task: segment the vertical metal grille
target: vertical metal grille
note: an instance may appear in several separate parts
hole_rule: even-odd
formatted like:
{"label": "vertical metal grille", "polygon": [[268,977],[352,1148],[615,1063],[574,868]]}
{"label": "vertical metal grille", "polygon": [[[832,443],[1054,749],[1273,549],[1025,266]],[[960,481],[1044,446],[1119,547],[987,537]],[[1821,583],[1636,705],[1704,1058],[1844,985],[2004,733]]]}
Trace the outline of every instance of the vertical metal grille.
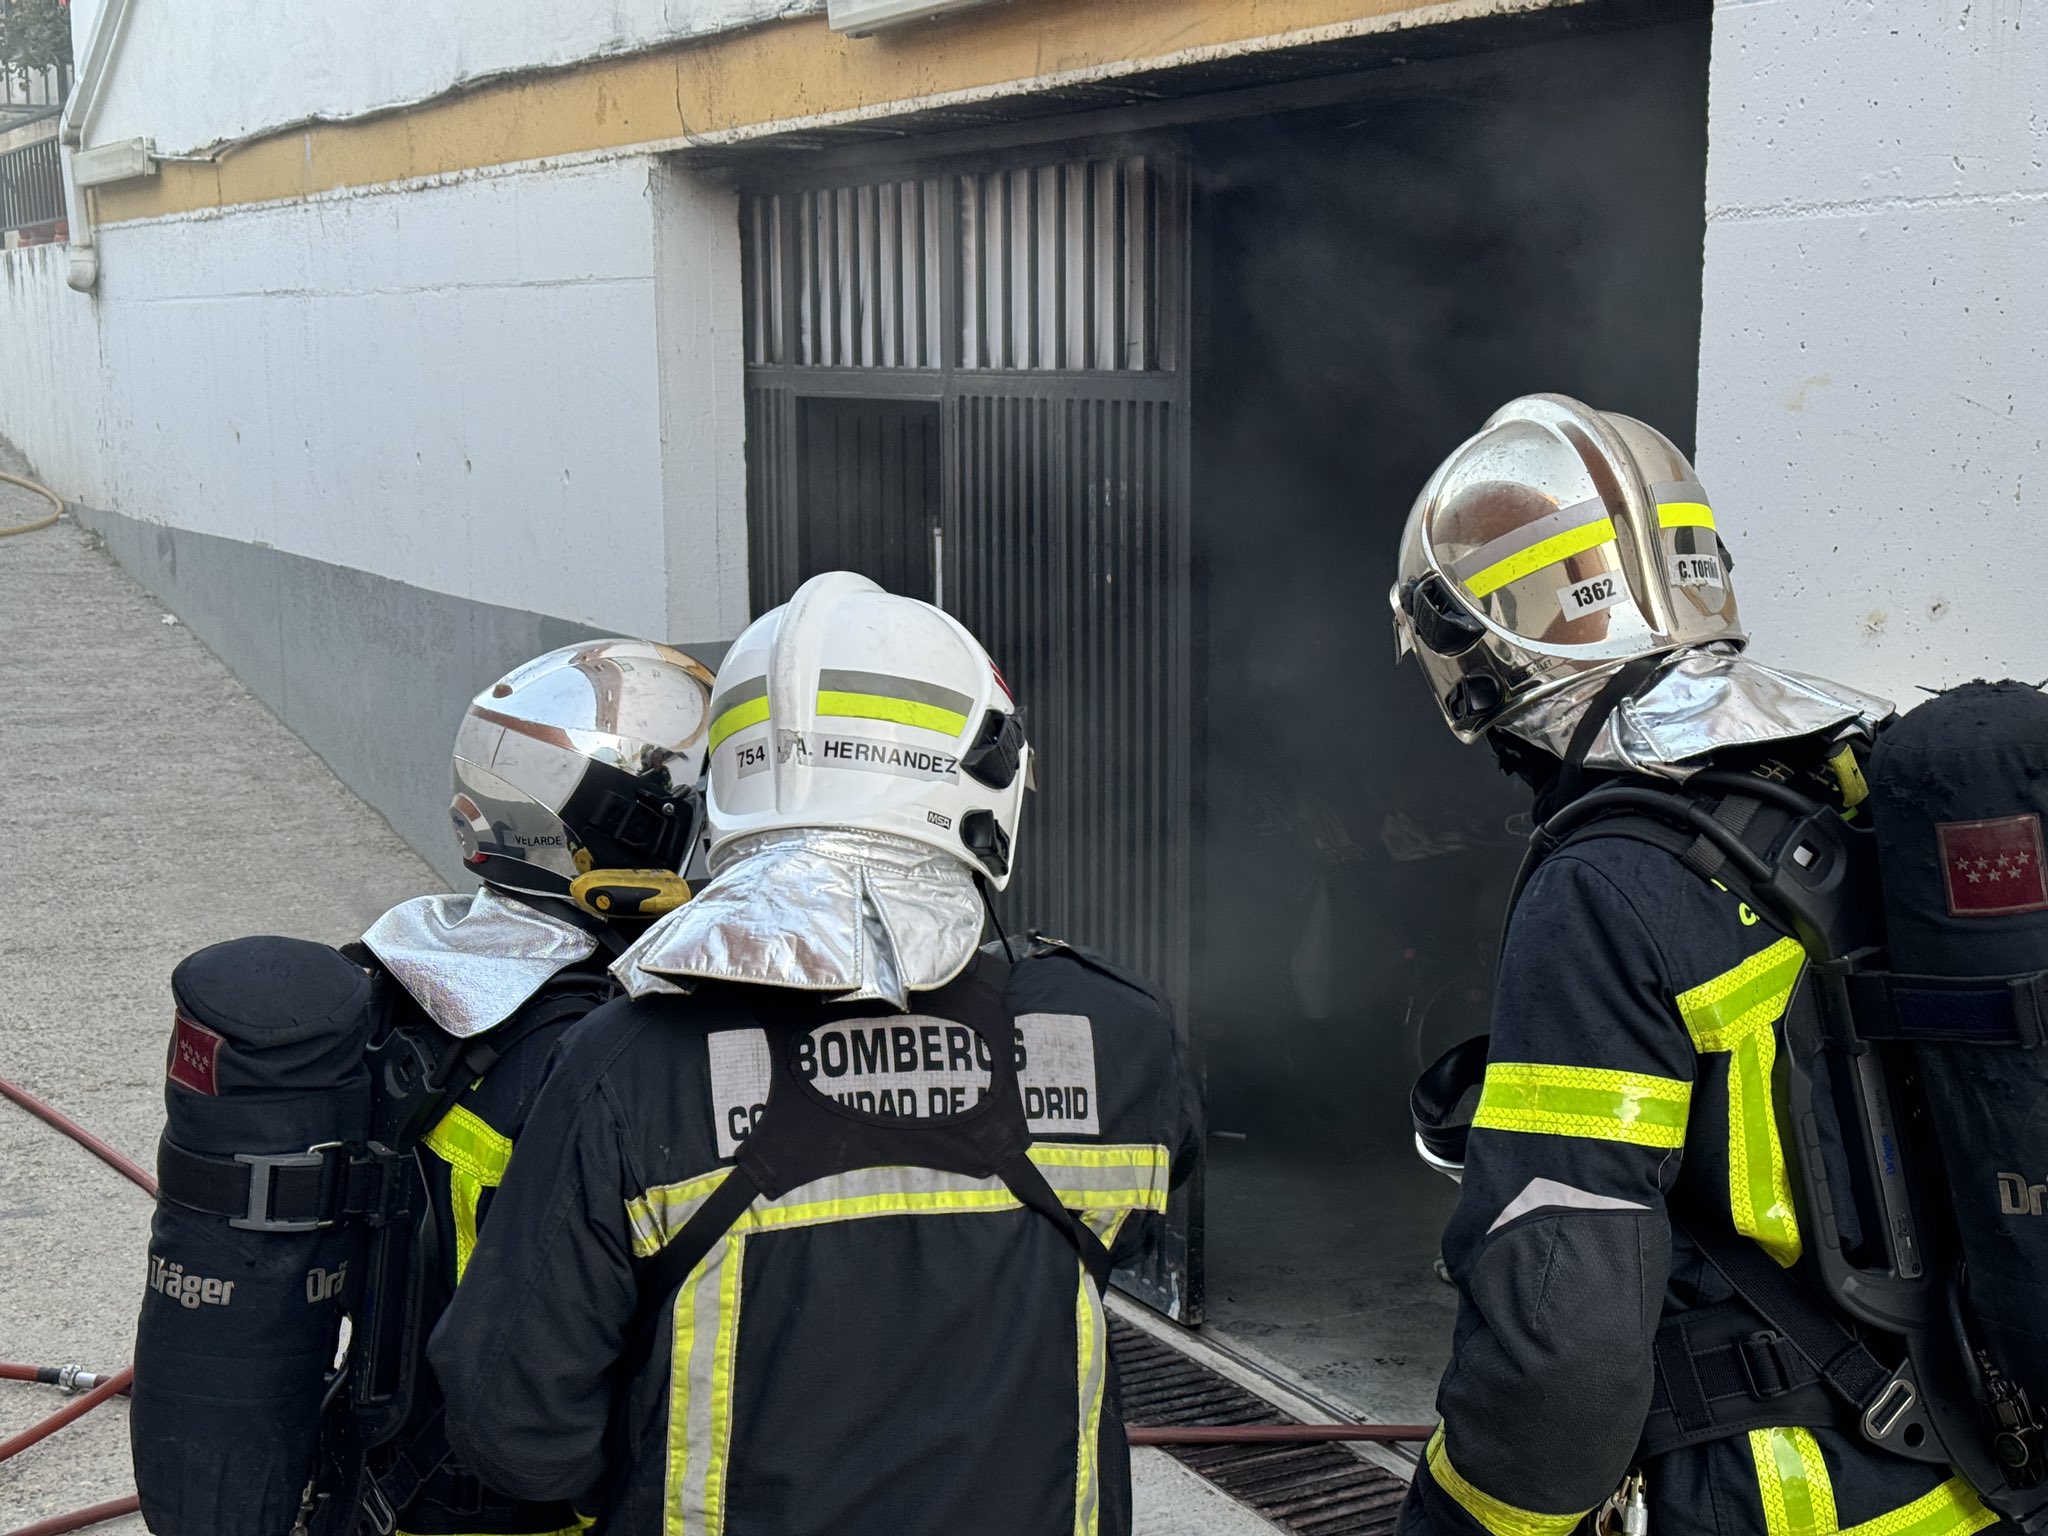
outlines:
{"label": "vertical metal grille", "polygon": [[969,369],[1148,370],[1174,367],[1161,317],[1160,259],[1162,224],[1173,227],[1172,185],[1144,155],[962,175],[958,184],[961,251],[961,366]]}
{"label": "vertical metal grille", "polygon": [[[922,178],[745,198],[742,206],[748,359],[756,365],[789,361],[787,324],[794,320],[796,364],[808,367],[937,368],[941,362],[939,180]],[[785,220],[794,239],[784,239]]]}
{"label": "vertical metal grille", "polygon": [[768,510],[796,507],[794,452],[796,399],[788,390],[750,385],[746,392],[746,456],[750,509],[750,602],[756,615],[781,602],[800,582],[798,544],[799,521],[795,517],[771,515]]}
{"label": "vertical metal grille", "polygon": [[1186,623],[1187,557],[1176,411],[1169,401],[967,394],[960,400],[957,574],[948,584],[959,616],[1001,662],[1016,691],[1041,762],[1038,793],[1027,802],[1019,872],[1005,901],[1015,918],[1104,949],[1141,974],[1175,989],[1187,967],[1185,922],[1164,920],[1187,881],[1187,817],[1170,809],[1185,803],[1186,667],[1176,642]]}

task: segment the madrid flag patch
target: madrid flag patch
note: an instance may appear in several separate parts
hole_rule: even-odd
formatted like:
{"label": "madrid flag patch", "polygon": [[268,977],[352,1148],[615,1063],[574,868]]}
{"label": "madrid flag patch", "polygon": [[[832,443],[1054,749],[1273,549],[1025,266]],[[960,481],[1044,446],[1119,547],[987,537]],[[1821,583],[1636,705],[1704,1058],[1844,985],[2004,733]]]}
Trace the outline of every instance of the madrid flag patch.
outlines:
{"label": "madrid flag patch", "polygon": [[176,1017],[168,1067],[169,1079],[194,1092],[209,1096],[218,1095],[217,1058],[225,1038],[179,1013]]}
{"label": "madrid flag patch", "polygon": [[1937,831],[1950,914],[1959,917],[1985,917],[2048,911],[2048,871],[2044,871],[2043,836],[2039,814],[2028,813],[1997,819],[1938,824]]}

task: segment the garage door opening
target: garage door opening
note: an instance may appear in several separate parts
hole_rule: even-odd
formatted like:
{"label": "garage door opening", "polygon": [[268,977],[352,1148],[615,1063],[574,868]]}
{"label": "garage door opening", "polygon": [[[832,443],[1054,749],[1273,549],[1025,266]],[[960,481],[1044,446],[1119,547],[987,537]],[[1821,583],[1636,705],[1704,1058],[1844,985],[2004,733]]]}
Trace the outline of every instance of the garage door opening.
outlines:
{"label": "garage door opening", "polygon": [[1407,67],[1400,98],[1197,130],[1193,137],[1195,270],[1192,480],[1204,721],[1195,908],[1201,925],[1190,989],[1195,1037],[1206,1053],[1210,1124],[1206,1233],[1207,1318],[1218,1330],[1267,1351],[1378,1418],[1425,1419],[1449,1344],[1455,1297],[1433,1267],[1456,1190],[1413,1155],[1407,1085],[1438,1052],[1486,1028],[1500,918],[1527,827],[1527,798],[1482,748],[1456,748],[1413,666],[1395,667],[1387,603],[1397,539],[1413,499],[1439,460],[1513,395],[1556,390],[1651,421],[1689,449],[1694,425],[1701,292],[1708,26],[1704,18]]}

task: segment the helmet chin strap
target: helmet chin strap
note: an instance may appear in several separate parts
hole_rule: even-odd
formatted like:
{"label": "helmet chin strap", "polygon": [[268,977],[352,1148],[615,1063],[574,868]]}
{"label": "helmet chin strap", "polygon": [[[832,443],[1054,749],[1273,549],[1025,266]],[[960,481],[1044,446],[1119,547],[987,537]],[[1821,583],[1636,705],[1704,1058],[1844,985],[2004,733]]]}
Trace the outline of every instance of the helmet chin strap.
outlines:
{"label": "helmet chin strap", "polygon": [[1560,808],[1577,799],[1584,792],[1586,775],[1585,761],[1605,724],[1623,701],[1635,694],[1668,659],[1668,653],[1660,652],[1634,658],[1615,672],[1588,704],[1569,741],[1551,797],[1553,804]]}
{"label": "helmet chin strap", "polygon": [[984,907],[1006,954],[1010,954],[1010,947],[1007,935],[994,906],[991,882],[985,874],[978,871],[973,876],[976,886],[982,897]]}

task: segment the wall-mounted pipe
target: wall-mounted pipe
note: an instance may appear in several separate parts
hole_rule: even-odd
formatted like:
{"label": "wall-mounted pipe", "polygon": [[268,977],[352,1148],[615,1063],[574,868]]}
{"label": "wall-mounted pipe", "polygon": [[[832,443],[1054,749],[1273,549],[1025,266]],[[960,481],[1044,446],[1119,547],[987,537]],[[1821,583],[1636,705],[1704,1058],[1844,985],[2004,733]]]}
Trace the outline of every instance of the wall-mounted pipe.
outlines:
{"label": "wall-mounted pipe", "polygon": [[73,167],[73,154],[84,146],[84,136],[116,58],[131,0],[104,0],[95,18],[82,63],[77,73],[60,130],[60,151],[62,159],[69,235],[68,287],[80,292],[92,292],[99,278],[99,261],[88,196],[79,185]]}

